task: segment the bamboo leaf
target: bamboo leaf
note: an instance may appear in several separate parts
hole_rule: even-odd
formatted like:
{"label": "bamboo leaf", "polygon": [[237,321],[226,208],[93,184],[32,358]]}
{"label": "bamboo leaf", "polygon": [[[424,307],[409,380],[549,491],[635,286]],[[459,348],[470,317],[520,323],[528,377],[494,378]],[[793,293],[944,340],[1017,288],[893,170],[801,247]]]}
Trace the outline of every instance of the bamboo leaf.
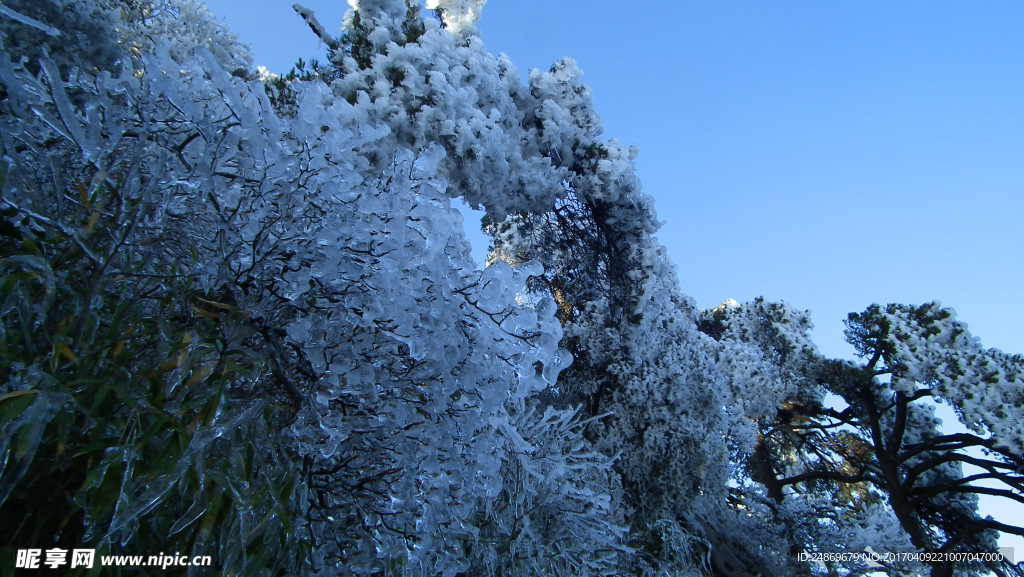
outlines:
{"label": "bamboo leaf", "polygon": [[61,356],[63,356],[75,364],[78,364],[79,362],[77,358],[66,344],[62,342],[58,342],[57,347]]}
{"label": "bamboo leaf", "polygon": [[216,320],[220,320],[220,313],[216,313],[205,311],[194,306],[189,305],[189,308],[204,318],[208,318]]}

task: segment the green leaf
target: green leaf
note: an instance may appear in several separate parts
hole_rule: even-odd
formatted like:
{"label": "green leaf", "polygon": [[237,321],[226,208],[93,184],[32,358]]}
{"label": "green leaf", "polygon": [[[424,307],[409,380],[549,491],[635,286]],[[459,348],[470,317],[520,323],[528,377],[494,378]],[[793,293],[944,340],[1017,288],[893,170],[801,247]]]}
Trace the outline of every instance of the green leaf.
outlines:
{"label": "green leaf", "polygon": [[33,403],[36,398],[36,390],[24,390],[0,395],[0,426],[12,422],[20,416],[24,411],[28,407]]}

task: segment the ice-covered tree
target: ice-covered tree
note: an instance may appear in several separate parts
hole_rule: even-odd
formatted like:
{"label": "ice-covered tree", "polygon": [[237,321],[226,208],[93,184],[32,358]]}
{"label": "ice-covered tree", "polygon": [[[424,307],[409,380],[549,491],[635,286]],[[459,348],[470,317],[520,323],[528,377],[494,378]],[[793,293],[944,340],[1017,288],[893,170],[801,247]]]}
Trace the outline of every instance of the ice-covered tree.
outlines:
{"label": "ice-covered tree", "polygon": [[[571,59],[558,62],[547,72],[531,71],[525,87],[507,58],[490,56],[470,25],[476,4],[438,3],[445,31],[399,2],[354,2],[340,39],[330,36],[312,13],[300,7],[299,12],[330,48],[331,66],[320,66],[309,75],[328,83],[333,97],[351,104],[351,115],[391,126],[390,142],[415,149],[436,141],[446,150],[437,170],[450,184],[448,192],[483,208],[496,245],[490,259],[515,265],[538,260],[544,269],[527,279],[525,299],[554,299],[563,328],[562,346],[573,354],[574,362],[542,396],[543,402],[561,408],[580,407],[586,417],[601,419],[588,427],[588,439],[608,457],[619,456],[614,467],[624,486],[619,512],[640,537],[660,521],[675,523],[695,505],[694,493],[720,494],[725,483],[724,436],[720,376],[705,354],[703,339],[695,328],[696,308],[676,287],[675,271],[651,235],[658,227],[650,197],[643,194],[634,173],[635,149],[601,138],[602,127],[580,69]],[[289,86],[283,78],[275,87],[274,100],[290,107]]]}
{"label": "ice-covered tree", "polygon": [[[982,347],[951,311],[934,302],[919,306],[873,305],[864,312],[848,316],[846,336],[862,358],[861,363],[822,358],[806,340],[809,321],[783,303],[758,302],[728,306],[705,313],[701,328],[727,346],[732,342],[751,343],[759,350],[770,380],[783,385],[773,388],[778,410],[757,410],[757,440],[737,461],[745,464],[741,476],[761,488],[743,496],[751,502],[759,502],[762,517],[781,526],[792,551],[858,551],[870,546],[874,551],[979,554],[981,560],[953,563],[938,555],[919,566],[879,561],[892,575],[921,570],[932,575],[1021,574],[1019,567],[987,557],[996,552],[996,533],[1024,534],[1020,525],[978,515],[977,497],[984,494],[1021,503],[1022,434],[1017,413],[1021,410],[1024,359]],[[944,433],[933,412],[936,401],[952,406],[970,433]],[[852,571],[864,565],[858,562],[844,568]],[[801,524],[799,516],[816,522]]]}
{"label": "ice-covered tree", "polygon": [[[4,259],[3,447],[2,505],[7,552],[25,540],[111,551],[182,547],[196,554],[214,552],[221,570],[430,574],[607,574],[624,549],[609,458],[589,447],[573,410],[540,406],[535,398],[570,363],[552,299],[519,304],[516,293],[544,269],[538,263],[474,270],[450,196],[463,195],[499,214],[546,202],[524,179],[546,182],[553,168],[540,157],[507,154],[521,145],[508,135],[486,99],[516,118],[495,59],[485,54],[468,24],[449,31],[387,3],[352,12],[348,35],[333,41],[337,57],[326,74],[265,86],[255,73],[236,70],[246,52],[196,5],[171,3],[149,8],[165,11],[73,39],[84,44],[61,59],[8,33],[3,44]],[[81,2],[26,14],[7,8],[5,26],[60,36],[61,16],[103,15],[97,22],[123,23],[130,13],[109,4]],[[68,513],[42,506],[37,492],[44,486],[72,503]],[[440,110],[423,112],[423,127],[407,121],[412,107],[430,101]],[[390,93],[399,76],[409,80],[409,90]],[[92,52],[116,57],[89,62]],[[464,86],[475,73],[483,86]]]}

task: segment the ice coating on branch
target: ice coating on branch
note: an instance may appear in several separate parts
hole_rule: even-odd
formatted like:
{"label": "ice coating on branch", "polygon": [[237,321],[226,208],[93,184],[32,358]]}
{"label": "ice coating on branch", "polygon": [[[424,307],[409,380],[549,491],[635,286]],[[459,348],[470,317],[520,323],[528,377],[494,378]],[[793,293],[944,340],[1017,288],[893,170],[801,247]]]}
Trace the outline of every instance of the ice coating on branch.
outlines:
{"label": "ice coating on branch", "polygon": [[426,0],[425,9],[442,9],[442,16],[447,29],[454,35],[461,36],[472,34],[478,34],[475,24],[479,21],[483,7],[487,0]]}
{"label": "ice coating on branch", "polygon": [[436,143],[432,142],[428,146],[417,158],[414,163],[410,177],[415,180],[425,180],[431,178],[435,174],[438,164],[446,155],[444,148]]}
{"label": "ice coating on branch", "polygon": [[125,27],[124,33],[128,41],[140,44],[143,52],[154,50],[159,42],[168,42],[169,52],[175,62],[182,63],[189,59],[196,48],[203,48],[210,51],[218,63],[229,73],[240,68],[244,69],[251,66],[253,59],[248,47],[216,17],[201,0],[160,0],[153,3],[149,17],[145,22],[137,22]]}
{"label": "ice coating on branch", "polygon": [[[5,502],[20,480],[26,473],[46,427],[62,405],[69,401],[61,395],[26,388],[19,391],[23,394],[31,392],[31,405],[18,418],[4,423],[0,429],[0,455],[3,465],[0,469],[0,506]],[[13,397],[11,387],[15,382],[4,383],[0,389],[7,398]],[[31,373],[38,373],[38,368],[34,366],[27,376],[32,381],[38,381],[39,376]],[[15,433],[20,433],[17,446],[10,446],[11,440],[15,438]]]}
{"label": "ice coating on branch", "polygon": [[60,31],[53,27],[45,24],[11,9],[0,3],[0,14],[42,31],[51,36],[60,36]]}
{"label": "ice coating on branch", "polygon": [[959,411],[965,424],[977,433],[988,431],[1000,446],[1019,452],[1024,452],[1024,359],[1019,355],[1010,355],[995,349],[984,349],[979,339],[970,334],[965,323],[957,320],[954,309],[944,308],[936,301],[916,307],[904,305],[872,306],[863,314],[849,316],[847,335],[860,353],[879,351],[882,368],[891,375],[892,390],[912,395],[920,389],[930,389],[938,396],[945,399]]}
{"label": "ice coating on branch", "polygon": [[759,298],[752,302],[741,304],[730,298],[715,309],[701,312],[700,329],[716,341],[711,349],[728,380],[726,410],[735,419],[732,433],[740,444],[750,448],[755,442],[753,423],[759,418],[772,415],[783,402],[798,391],[802,365],[818,353],[809,336],[812,326],[809,312],[795,309],[786,301],[772,302]]}
{"label": "ice coating on branch", "polygon": [[313,11],[297,3],[292,5],[292,7],[300,17],[302,17],[321,41],[326,41],[330,43],[332,40],[330,35],[327,30],[316,18]]}
{"label": "ice coating on branch", "polygon": [[347,0],[351,10],[356,10],[361,11],[371,18],[376,17],[381,14],[391,18],[400,18],[405,15],[407,8],[406,0]]}

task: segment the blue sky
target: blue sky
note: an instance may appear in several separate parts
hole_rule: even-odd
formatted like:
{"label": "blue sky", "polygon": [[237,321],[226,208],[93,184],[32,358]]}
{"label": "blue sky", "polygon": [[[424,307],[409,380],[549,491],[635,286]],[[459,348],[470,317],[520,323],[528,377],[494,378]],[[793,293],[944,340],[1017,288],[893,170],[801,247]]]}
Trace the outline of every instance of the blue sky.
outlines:
{"label": "blue sky", "polygon": [[[816,344],[827,355],[852,358],[853,350],[842,341],[843,318],[876,302],[922,303],[936,298],[954,309],[986,346],[1024,354],[1024,83],[1024,3],[994,0],[982,3],[931,1],[818,1],[756,2],[489,0],[480,23],[484,43],[492,53],[506,52],[522,74],[566,56],[574,57],[585,72],[608,136],[639,146],[638,173],[665,224],[658,235],[679,271],[680,286],[705,309],[730,298],[743,302],[761,295],[813,311]],[[291,9],[292,0],[208,0],[211,10],[251,45],[258,64],[283,73],[299,58],[323,57],[315,37]],[[341,0],[303,0],[325,26],[336,31],[347,5]],[[1014,543],[1024,556],[1024,540]]]}

